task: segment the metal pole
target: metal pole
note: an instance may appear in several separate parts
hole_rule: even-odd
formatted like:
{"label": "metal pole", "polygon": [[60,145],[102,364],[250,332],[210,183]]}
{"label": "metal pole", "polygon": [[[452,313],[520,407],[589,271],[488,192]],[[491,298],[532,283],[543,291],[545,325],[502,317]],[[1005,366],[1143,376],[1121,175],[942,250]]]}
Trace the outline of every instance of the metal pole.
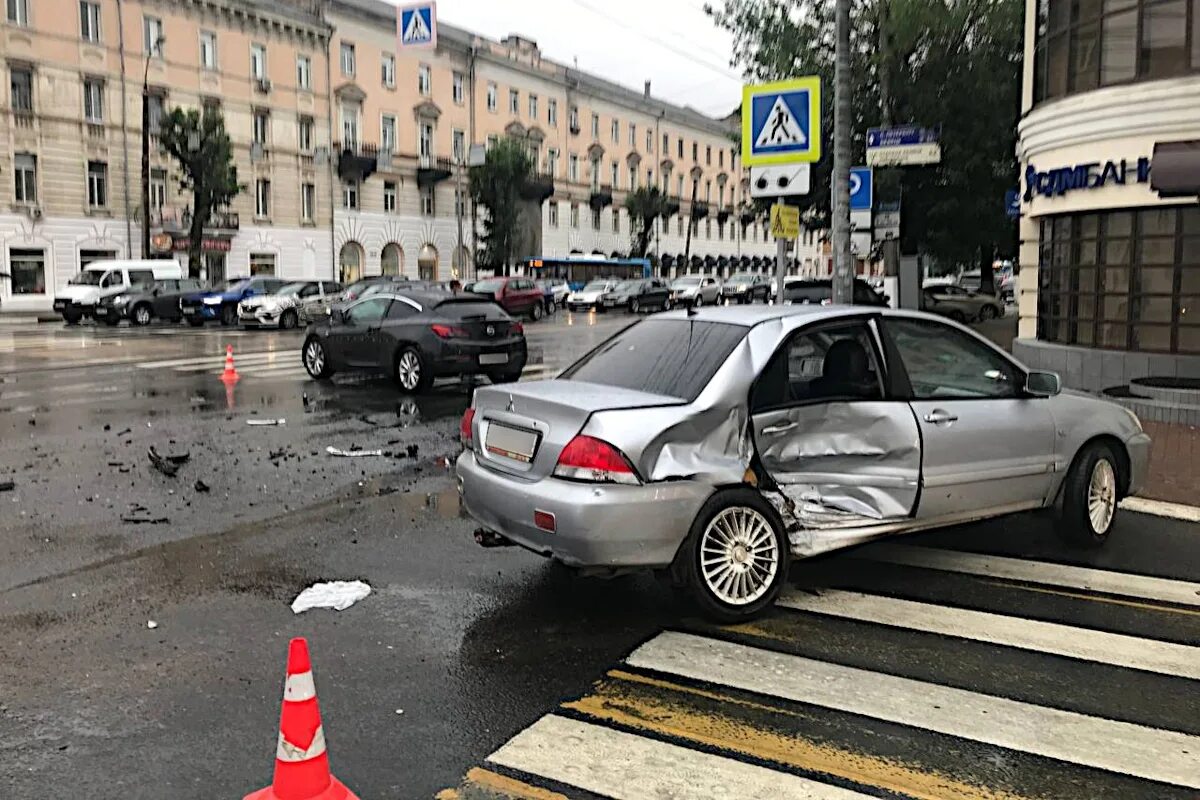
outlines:
{"label": "metal pole", "polygon": [[853,271],[850,248],[849,186],[851,105],[850,100],[850,0],[836,0],[835,14],[836,28],[834,152],[834,164],[832,178],[832,228],[834,269],[832,299],[835,304],[851,304],[853,299]]}
{"label": "metal pole", "polygon": [[455,209],[457,229],[456,250],[452,263],[457,259],[459,270],[459,275],[455,276],[461,281],[465,282],[466,276],[466,266],[463,262],[462,252],[463,248],[463,207],[465,203],[462,181],[464,166],[461,160],[456,165]]}
{"label": "metal pole", "polygon": [[[141,193],[142,215],[141,258],[149,258],[150,250],[149,165],[149,125],[150,119],[147,82],[144,78],[142,97],[141,165]],[[150,55],[147,55],[147,74]]]}
{"label": "metal pole", "polygon": [[776,283],[775,302],[782,305],[784,293],[784,284],[786,279],[787,267],[787,238],[776,238]]}
{"label": "metal pole", "polygon": [[121,84],[121,118],[122,156],[123,164],[122,169],[124,206],[126,233],[125,249],[127,258],[132,258],[132,222],[129,167],[130,155],[128,149],[127,73],[124,31],[124,18],[122,0],[118,0],[117,4],[118,20],[119,49]]}

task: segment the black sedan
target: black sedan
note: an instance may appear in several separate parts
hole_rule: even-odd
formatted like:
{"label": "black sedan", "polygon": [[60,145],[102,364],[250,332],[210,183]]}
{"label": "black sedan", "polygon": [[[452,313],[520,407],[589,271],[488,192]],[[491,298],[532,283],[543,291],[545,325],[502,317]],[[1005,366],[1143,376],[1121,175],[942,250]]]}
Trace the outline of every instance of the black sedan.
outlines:
{"label": "black sedan", "polygon": [[477,296],[450,294],[427,290],[408,291],[398,287],[334,308],[328,319],[309,326],[301,354],[306,371],[315,379],[327,379],[337,371],[358,370],[390,374],[404,393],[420,393],[428,389],[434,378],[479,374],[487,375],[493,382],[517,381],[525,365],[527,353],[523,327],[495,303]]}
{"label": "black sedan", "polygon": [[165,279],[154,281],[151,285],[133,287],[122,293],[103,298],[98,302],[94,312],[96,319],[113,326],[118,325],[122,319],[129,319],[133,325],[144,326],[156,319],[178,322],[183,317],[180,307],[180,299],[185,295],[192,294],[203,290],[203,284],[197,279]]}
{"label": "black sedan", "polygon": [[662,280],[653,278],[622,281],[613,290],[602,295],[597,307],[606,310],[625,308],[636,314],[645,309],[656,308],[666,311],[670,310],[672,303],[670,289]]}

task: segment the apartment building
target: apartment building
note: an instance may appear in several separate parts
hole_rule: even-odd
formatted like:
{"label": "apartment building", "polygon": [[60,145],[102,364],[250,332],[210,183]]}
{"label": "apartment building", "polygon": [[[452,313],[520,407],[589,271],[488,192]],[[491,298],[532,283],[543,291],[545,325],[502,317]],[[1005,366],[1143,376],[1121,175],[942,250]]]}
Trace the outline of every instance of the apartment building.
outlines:
{"label": "apartment building", "polygon": [[204,273],[210,278],[268,272],[288,277],[327,276],[332,272],[332,186],[329,167],[328,25],[321,20],[319,0],[6,0],[0,31],[4,80],[0,104],[0,172],[7,187],[0,199],[0,270],[13,276],[0,281],[0,300],[8,310],[49,308],[55,291],[91,260],[141,256],[141,155],[143,78],[150,117],[150,213],[153,256],[184,255],[190,197],[180,193],[178,167],[159,148],[154,135],[162,115],[175,106],[221,110],[233,144],[242,193],[214,218],[204,237]]}
{"label": "apartment building", "polygon": [[639,186],[657,185],[671,197],[676,212],[657,225],[651,250],[672,275],[687,251],[696,269],[732,271],[744,264],[764,268],[775,249],[762,220],[746,212],[743,175],[731,124],[652,97],[649,83],[639,92],[543,57],[536,43],[515,34],[498,42],[441,22],[437,49],[397,52],[395,7],[379,0],[329,0],[325,16],[332,29],[334,120],[341,198],[333,214],[340,275],[395,273],[430,279],[472,276],[474,211],[467,200],[465,163],[471,144],[489,145],[506,135],[526,142],[538,170],[528,196],[534,207],[532,255],[560,256],[576,253],[626,254],[633,238],[623,196]]}

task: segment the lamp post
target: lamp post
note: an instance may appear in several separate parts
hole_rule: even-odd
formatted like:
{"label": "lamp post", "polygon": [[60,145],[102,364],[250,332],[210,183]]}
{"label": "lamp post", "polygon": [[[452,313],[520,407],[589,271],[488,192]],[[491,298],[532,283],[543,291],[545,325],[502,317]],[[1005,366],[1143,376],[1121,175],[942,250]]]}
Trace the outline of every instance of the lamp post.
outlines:
{"label": "lamp post", "polygon": [[150,60],[156,52],[161,53],[166,38],[160,35],[152,44],[147,53],[145,59],[142,95],[141,169],[142,238],[142,258],[148,258],[150,253],[150,240],[149,175],[150,171],[149,160],[149,125],[150,121],[148,75]]}

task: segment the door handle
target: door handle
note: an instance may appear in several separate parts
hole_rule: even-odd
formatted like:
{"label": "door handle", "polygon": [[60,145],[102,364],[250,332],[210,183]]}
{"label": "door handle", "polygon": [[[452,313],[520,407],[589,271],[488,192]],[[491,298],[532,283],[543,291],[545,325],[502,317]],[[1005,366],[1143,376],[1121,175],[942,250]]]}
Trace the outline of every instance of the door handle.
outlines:
{"label": "door handle", "polygon": [[794,421],[788,421],[790,422],[781,423],[764,427],[761,432],[764,435],[768,435],[782,433],[798,427],[799,423]]}
{"label": "door handle", "polygon": [[958,420],[957,416],[940,409],[936,409],[922,417],[926,422],[937,425],[949,424]]}

